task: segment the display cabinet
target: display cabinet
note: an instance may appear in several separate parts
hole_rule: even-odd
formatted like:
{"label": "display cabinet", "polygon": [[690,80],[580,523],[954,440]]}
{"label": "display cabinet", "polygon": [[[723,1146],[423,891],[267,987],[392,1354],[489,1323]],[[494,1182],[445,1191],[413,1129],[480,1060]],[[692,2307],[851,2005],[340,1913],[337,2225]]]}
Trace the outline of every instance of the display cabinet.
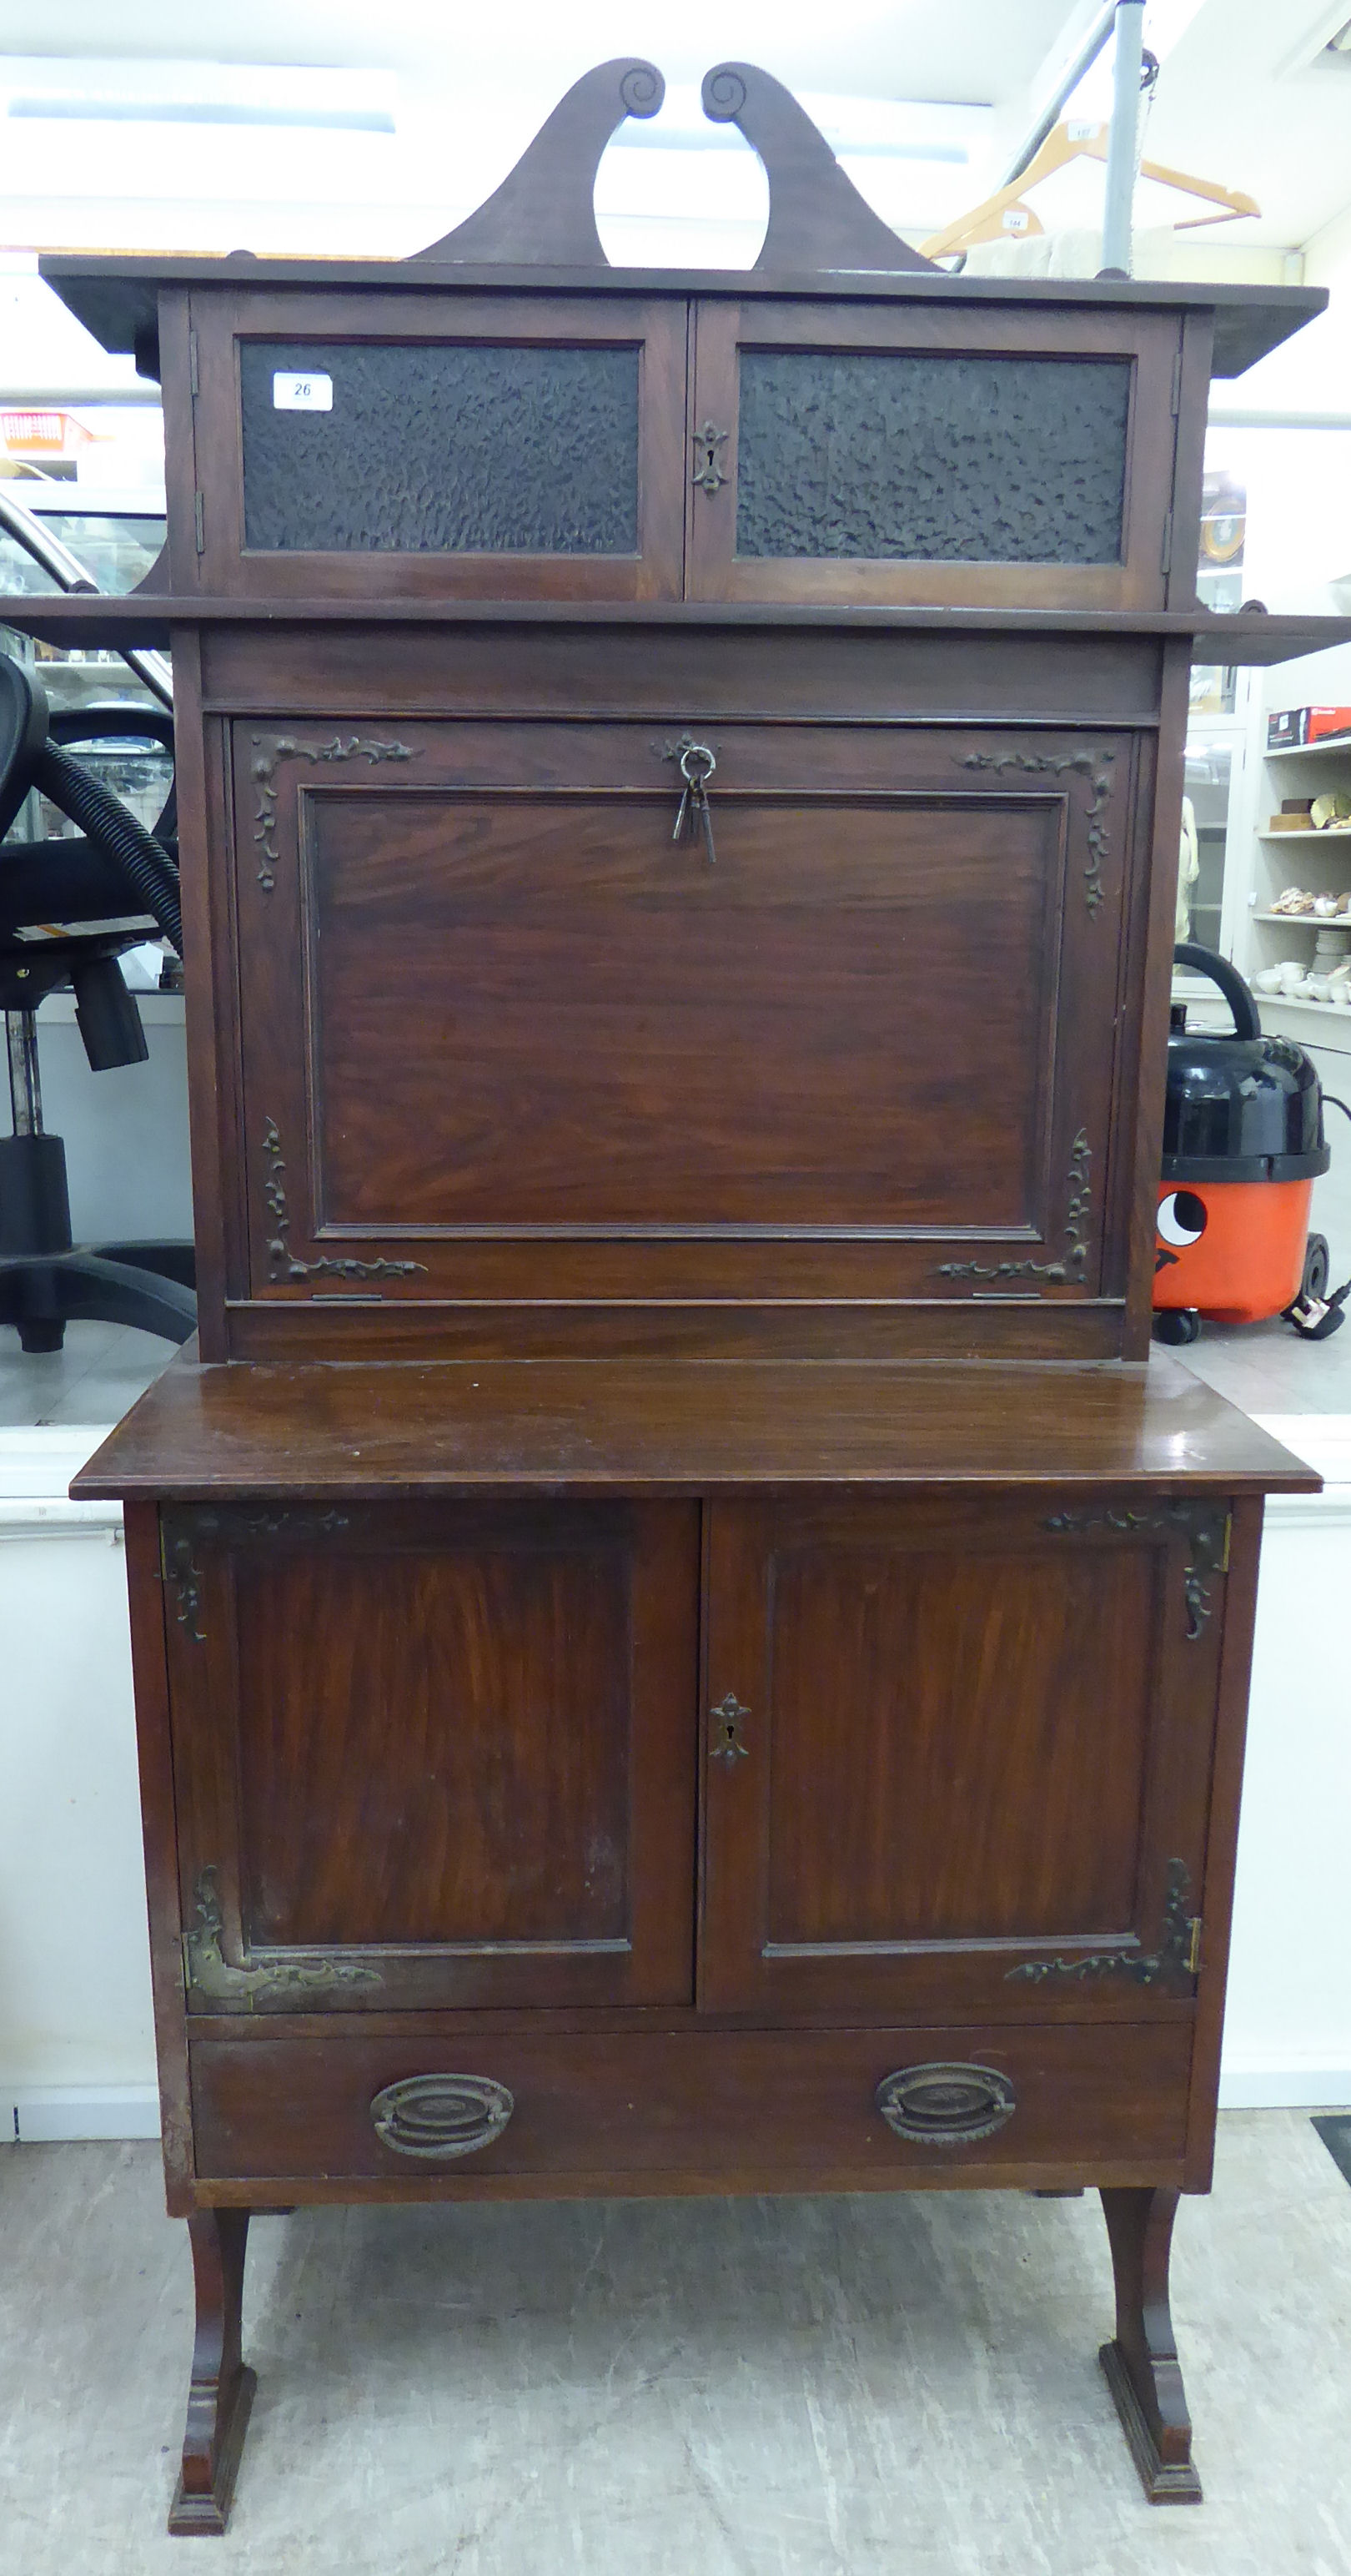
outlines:
{"label": "display cabinet", "polygon": [[1303,291],[949,278],[885,233],[779,84],[730,64],[704,85],[768,161],[773,209],[762,268],[744,278],[610,272],[596,244],[589,181],[614,124],[661,99],[651,66],[611,63],[578,84],[490,206],[420,260],[387,266],[49,260],[52,282],[106,342],[163,367],[169,440],[170,582],[111,615],[175,644],[201,1312],[201,1356],[175,1362],[78,1481],[126,1503],[169,2200],[193,2235],[199,2327],[175,2530],[223,2528],[253,2387],[239,2338],[247,2213],[280,2205],[590,2192],[1015,2187],[1103,2191],[1118,2299],[1103,2364],[1151,2497],[1199,2495],[1167,2308],[1167,2255],[1178,2194],[1208,2187],[1261,1495],[1316,1480],[1174,1363],[1146,1363],[1188,666],[1308,650],[1308,622],[1210,617],[1194,596],[1207,367],[1238,370],[1320,306]]}

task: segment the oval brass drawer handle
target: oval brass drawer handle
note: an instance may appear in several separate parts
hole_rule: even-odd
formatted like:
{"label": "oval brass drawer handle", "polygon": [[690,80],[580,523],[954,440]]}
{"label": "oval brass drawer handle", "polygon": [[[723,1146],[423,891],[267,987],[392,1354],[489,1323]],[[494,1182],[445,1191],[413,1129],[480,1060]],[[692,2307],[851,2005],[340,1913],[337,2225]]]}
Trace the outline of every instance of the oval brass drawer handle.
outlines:
{"label": "oval brass drawer handle", "polygon": [[467,2156],[493,2143],[504,2131],[514,2112],[514,2097],[508,2089],[493,2080],[468,2075],[438,2074],[397,2081],[376,2094],[370,2106],[374,2128],[382,2143],[397,2153],[434,2161]]}
{"label": "oval brass drawer handle", "polygon": [[1017,2105],[1012,2081],[998,2071],[975,2063],[927,2063],[889,2073],[879,2082],[874,2099],[878,2112],[894,2133],[910,2141],[955,2146],[989,2136],[1006,2124]]}

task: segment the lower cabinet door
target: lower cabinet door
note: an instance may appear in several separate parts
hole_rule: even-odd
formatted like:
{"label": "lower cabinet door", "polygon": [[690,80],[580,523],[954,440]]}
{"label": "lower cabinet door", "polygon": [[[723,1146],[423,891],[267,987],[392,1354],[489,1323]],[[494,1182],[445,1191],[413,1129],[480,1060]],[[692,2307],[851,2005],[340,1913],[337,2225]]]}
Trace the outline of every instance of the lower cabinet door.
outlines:
{"label": "lower cabinet door", "polygon": [[602,1501],[166,1510],[162,1538],[189,2009],[197,2014],[384,2010],[412,2005],[686,2004],[691,2000],[697,1721],[698,1513],[694,1504]]}
{"label": "lower cabinet door", "polygon": [[1169,2019],[1192,2011],[1228,1532],[1224,1502],[1083,1493],[1011,1498],[717,1502],[710,1509],[706,1664],[705,1879],[699,1997],[706,2010],[983,2017]]}

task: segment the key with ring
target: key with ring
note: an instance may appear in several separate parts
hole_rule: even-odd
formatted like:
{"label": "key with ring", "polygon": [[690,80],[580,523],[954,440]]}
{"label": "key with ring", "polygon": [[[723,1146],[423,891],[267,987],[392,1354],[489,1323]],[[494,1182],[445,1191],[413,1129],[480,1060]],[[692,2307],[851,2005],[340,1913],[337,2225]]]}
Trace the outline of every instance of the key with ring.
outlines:
{"label": "key with ring", "polygon": [[707,745],[689,741],[681,750],[678,763],[684,786],[672,838],[679,842],[688,831],[692,836],[701,825],[709,866],[716,864],[711,812],[707,791],[708,784],[717,766],[716,757]]}

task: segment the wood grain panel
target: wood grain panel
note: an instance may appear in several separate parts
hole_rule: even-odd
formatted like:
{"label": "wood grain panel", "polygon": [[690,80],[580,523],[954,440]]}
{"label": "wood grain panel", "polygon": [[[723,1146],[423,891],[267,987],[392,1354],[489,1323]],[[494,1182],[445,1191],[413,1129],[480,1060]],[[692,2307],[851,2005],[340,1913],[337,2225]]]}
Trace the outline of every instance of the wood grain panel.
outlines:
{"label": "wood grain panel", "polygon": [[617,1528],[543,1551],[482,1546],[360,1561],[343,1554],[242,1558],[235,1575],[240,1646],[242,1823],[248,1866],[248,1916],[255,1941],[288,1945],[628,1939],[628,1829],[632,1641],[623,1535]]}
{"label": "wood grain panel", "polygon": [[[971,1498],[720,1501],[709,1507],[706,1704],[714,1712],[729,1691],[742,1706],[742,1753],[727,1760],[709,1719],[700,2001],[711,2010],[834,2006],[1029,2015],[1043,1989],[1093,2010],[1129,1995],[1139,2009],[1192,1990],[1191,1975],[1167,1947],[1170,1902],[1189,1916],[1199,1909],[1223,1608],[1223,1508],[1210,1507],[1211,1546],[1163,1504],[1135,1510],[1115,1496],[1016,1501]],[[1081,1978],[1052,1963],[1075,1950],[1101,1963]],[[1132,1964],[1167,1955],[1173,1964],[1141,1978]]]}
{"label": "wood grain panel", "polygon": [[236,1505],[176,1516],[165,1528],[172,1597],[171,1660],[185,1921],[192,1922],[209,1871],[227,1968],[282,1970],[273,1984],[194,1986],[194,2009],[285,2010],[311,1991],[286,1985],[288,1953],[316,1953],[360,1975],[319,1983],[318,2008],[348,2010],[409,2004],[678,2003],[691,1993],[698,1514],[687,1504],[402,1505],[378,1510],[295,1508],[271,1514]]}
{"label": "wood grain panel", "polygon": [[[370,624],[370,613],[315,602],[302,624],[272,613],[267,622],[207,622],[200,631],[208,694],[220,712],[370,717],[373,665],[380,673],[379,700],[387,717],[569,716],[582,704],[590,718],[625,713],[656,724],[757,715],[780,723],[972,717],[1111,724],[1154,721],[1161,635],[1101,616],[1079,631],[1028,629],[1013,613],[935,610],[900,613],[706,607],[583,614],[555,609],[548,622],[505,607],[474,616],[402,603],[399,623]],[[77,614],[95,603],[54,597],[53,615]],[[14,601],[5,613],[23,611],[31,624],[36,601]],[[1223,652],[1239,660],[1243,649],[1226,634]],[[1292,624],[1272,617],[1248,625]]]}
{"label": "wood grain panel", "polygon": [[[979,805],[715,798],[716,866],[697,842],[671,843],[674,797],[425,797],[407,790],[310,798],[310,934],[321,1116],[320,1223],[380,1233],[404,1225],[891,1225],[1016,1227],[1036,1223],[1039,1077],[1049,1051],[1059,864],[1058,807],[986,797]],[[953,1040],[979,1024],[979,1051]]]}
{"label": "wood grain panel", "polygon": [[956,1555],[841,1545],[776,1550],[772,1565],[772,1761],[768,1938],[774,1944],[980,1938],[1129,1930],[1134,1909],[1145,1753],[1151,1709],[1159,1564],[1143,1551],[1095,1563],[1090,1584],[1081,1559],[1050,1555],[1042,1545]]}

